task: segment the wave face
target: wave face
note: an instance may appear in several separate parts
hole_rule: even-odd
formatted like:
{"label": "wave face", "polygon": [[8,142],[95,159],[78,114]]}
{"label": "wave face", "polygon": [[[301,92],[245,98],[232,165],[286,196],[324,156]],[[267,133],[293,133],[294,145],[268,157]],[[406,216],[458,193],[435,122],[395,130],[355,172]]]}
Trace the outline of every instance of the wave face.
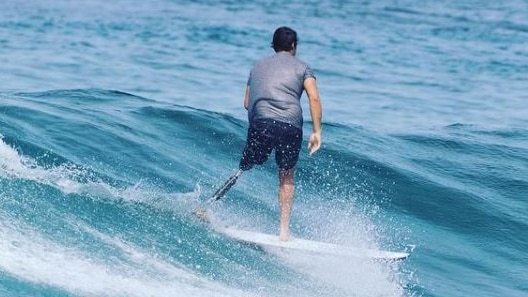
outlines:
{"label": "wave face", "polygon": [[[83,3],[44,1],[23,3],[8,0],[0,5],[0,237],[0,296],[17,296],[524,296],[528,291],[526,279],[528,224],[528,109],[524,83],[528,73],[526,3],[514,0],[498,3],[479,1],[432,1],[325,2],[319,3],[262,1],[257,4],[226,1],[90,1]],[[214,231],[213,227],[226,226],[271,233],[277,233],[277,178],[274,160],[244,174],[226,197],[210,206],[211,226],[198,221],[192,212],[235,171],[245,141],[247,121],[241,102],[249,68],[258,57],[271,54],[268,43],[274,27],[290,24],[300,35],[298,55],[315,69],[324,105],[323,149],[311,158],[303,147],[296,174],[296,198],[291,225],[295,236],[367,248],[393,250],[414,249],[409,259],[395,263],[328,257],[263,249],[234,241]],[[305,98],[305,137],[312,129]]]}

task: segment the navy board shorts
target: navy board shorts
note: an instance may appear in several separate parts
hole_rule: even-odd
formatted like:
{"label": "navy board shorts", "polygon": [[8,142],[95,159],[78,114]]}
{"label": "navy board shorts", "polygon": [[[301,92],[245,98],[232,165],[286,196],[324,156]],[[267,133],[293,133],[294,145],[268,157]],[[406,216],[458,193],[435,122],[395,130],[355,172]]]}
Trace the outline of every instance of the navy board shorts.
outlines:
{"label": "navy board shorts", "polygon": [[250,124],[248,131],[246,145],[243,152],[239,167],[243,170],[249,170],[255,165],[261,165],[268,159],[272,151],[275,150],[275,160],[280,170],[288,170],[294,168],[298,160],[302,142],[302,130],[290,124],[273,120],[259,120]]}

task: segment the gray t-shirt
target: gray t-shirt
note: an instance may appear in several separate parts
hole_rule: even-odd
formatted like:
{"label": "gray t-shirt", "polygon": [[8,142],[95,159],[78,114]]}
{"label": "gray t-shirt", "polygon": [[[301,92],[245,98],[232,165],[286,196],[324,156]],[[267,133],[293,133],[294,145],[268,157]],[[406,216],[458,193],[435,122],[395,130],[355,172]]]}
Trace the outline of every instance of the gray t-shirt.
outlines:
{"label": "gray t-shirt", "polygon": [[263,59],[257,62],[251,70],[249,75],[248,84],[250,88],[248,112],[249,123],[262,119],[270,119],[292,124],[294,127],[302,128],[303,120],[300,98],[304,89],[304,81],[310,77],[316,78],[308,65],[287,52],[279,52],[272,56]]}

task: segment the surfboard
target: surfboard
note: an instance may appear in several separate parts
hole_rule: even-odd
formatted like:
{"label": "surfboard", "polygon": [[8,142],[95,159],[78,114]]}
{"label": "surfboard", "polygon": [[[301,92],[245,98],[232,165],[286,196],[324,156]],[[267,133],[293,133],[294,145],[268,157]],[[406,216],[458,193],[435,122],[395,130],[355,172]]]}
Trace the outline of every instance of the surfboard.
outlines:
{"label": "surfboard", "polygon": [[289,241],[280,241],[277,235],[268,234],[227,228],[223,228],[218,231],[235,240],[256,245],[262,247],[267,247],[302,251],[311,253],[350,257],[358,257],[369,258],[379,260],[402,260],[407,258],[411,254],[404,252],[396,252],[368,249],[364,249],[330,243],[316,241],[298,238],[295,238]]}

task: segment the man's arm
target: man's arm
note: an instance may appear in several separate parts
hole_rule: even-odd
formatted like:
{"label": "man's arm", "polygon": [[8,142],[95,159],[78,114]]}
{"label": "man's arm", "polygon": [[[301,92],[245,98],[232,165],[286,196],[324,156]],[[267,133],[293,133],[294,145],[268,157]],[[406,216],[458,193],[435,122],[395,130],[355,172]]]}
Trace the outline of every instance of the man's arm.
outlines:
{"label": "man's arm", "polygon": [[244,108],[247,110],[249,106],[249,101],[250,87],[251,86],[247,85],[244,98]]}
{"label": "man's arm", "polygon": [[308,98],[309,102],[310,112],[313,124],[313,132],[310,137],[308,146],[310,155],[316,152],[320,147],[322,142],[321,139],[321,126],[322,112],[322,108],[315,78],[311,77],[304,80],[304,87],[306,91]]}

